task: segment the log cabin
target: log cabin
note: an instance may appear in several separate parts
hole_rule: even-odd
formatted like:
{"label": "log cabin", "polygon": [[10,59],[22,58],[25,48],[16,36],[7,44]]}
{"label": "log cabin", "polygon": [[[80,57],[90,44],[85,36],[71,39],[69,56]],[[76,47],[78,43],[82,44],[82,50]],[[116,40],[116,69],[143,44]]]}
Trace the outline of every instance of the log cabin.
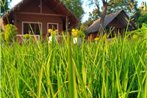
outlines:
{"label": "log cabin", "polygon": [[48,35],[48,29],[57,29],[58,31],[58,35],[62,35],[62,31],[65,31],[77,26],[78,20],[72,12],[68,9],[65,6],[60,0],[23,0],[7,12],[2,16],[3,23],[4,25],[8,24],[12,24],[16,26],[18,31],[17,38],[19,41],[22,40],[23,36],[26,34],[31,34],[31,36],[34,36],[38,38],[42,35],[39,34],[42,34],[43,38],[46,39]]}

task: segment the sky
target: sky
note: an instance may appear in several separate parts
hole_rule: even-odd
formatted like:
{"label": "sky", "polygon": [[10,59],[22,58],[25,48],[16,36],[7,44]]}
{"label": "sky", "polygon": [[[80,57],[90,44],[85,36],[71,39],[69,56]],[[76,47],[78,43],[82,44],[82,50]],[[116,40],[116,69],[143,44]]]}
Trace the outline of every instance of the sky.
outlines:
{"label": "sky", "polygon": [[[85,14],[83,15],[82,22],[86,21],[87,19],[88,21],[89,16],[89,12],[93,12],[91,11],[96,7],[94,6],[90,7],[87,1],[90,1],[88,0],[83,0],[83,5],[82,6],[84,10]],[[22,0],[12,0],[12,4],[11,2],[10,7],[13,7],[14,6]],[[142,1],[143,1],[147,2],[147,0],[137,0],[138,2],[139,7],[140,6]]]}

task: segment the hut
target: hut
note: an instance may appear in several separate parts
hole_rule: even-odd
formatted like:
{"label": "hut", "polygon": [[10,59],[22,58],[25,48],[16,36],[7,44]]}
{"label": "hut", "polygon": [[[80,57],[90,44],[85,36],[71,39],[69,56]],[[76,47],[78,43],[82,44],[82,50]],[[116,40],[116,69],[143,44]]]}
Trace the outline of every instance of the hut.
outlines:
{"label": "hut", "polygon": [[[126,29],[131,30],[129,31],[136,29],[136,28],[133,22],[131,21],[129,21],[129,17],[125,12],[124,10],[120,10],[114,13],[112,13],[108,15],[106,15],[104,21],[103,26],[102,28],[104,29],[103,33],[105,33],[109,34],[109,36],[109,37],[113,37],[117,34],[119,33],[119,34],[123,35]],[[93,40],[95,37],[100,36],[100,32],[101,33],[99,30],[101,26],[100,19],[97,19],[97,20],[93,22],[93,24],[88,27],[87,32],[88,33],[86,33],[89,40]],[[111,32],[110,31],[111,28]],[[112,33],[110,34],[108,33]]]}

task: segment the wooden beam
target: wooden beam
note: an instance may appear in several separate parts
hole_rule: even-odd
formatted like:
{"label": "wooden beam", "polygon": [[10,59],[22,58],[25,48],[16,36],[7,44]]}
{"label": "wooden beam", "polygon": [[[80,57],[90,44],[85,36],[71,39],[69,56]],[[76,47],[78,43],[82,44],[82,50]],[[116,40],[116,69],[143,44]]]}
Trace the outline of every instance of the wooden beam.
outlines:
{"label": "wooden beam", "polygon": [[56,16],[67,17],[64,15],[58,14],[54,14],[42,13],[36,13],[32,12],[34,13],[28,12],[18,12],[17,14],[30,15],[36,15],[49,16]]}
{"label": "wooden beam", "polygon": [[40,0],[40,13],[42,13],[42,0]]}
{"label": "wooden beam", "polygon": [[66,34],[68,31],[68,17],[66,15]]}

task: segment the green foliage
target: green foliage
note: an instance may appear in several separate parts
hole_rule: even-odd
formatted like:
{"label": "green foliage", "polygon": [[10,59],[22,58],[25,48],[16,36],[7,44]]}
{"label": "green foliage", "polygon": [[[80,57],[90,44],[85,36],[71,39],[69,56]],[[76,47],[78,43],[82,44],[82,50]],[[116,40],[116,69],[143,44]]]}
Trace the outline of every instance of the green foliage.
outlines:
{"label": "green foliage", "polygon": [[85,34],[83,30],[79,30],[79,32],[78,36],[84,38],[85,38]]}
{"label": "green foliage", "polygon": [[135,14],[138,8],[137,7],[137,2],[134,0],[112,0],[108,2],[110,3],[108,4],[112,4],[112,5],[108,7],[108,13],[112,13],[118,11],[118,10],[122,10],[122,9],[129,14],[133,14],[134,16],[134,12]]}
{"label": "green foliage", "polygon": [[72,29],[72,36],[75,37],[83,37],[84,39],[85,35],[85,34],[83,30],[81,28],[80,30],[76,29]]}
{"label": "green foliage", "polygon": [[90,13],[89,17],[91,18],[88,20],[94,21],[98,19],[99,18],[98,11],[97,10],[99,9],[95,9]]}
{"label": "green foliage", "polygon": [[84,14],[84,11],[82,7],[82,3],[81,0],[61,0],[70,11],[79,19],[81,19],[83,14]]}
{"label": "green foliage", "polygon": [[147,13],[145,14],[140,16],[138,19],[139,27],[142,23],[146,23],[147,25]]}
{"label": "green foliage", "polygon": [[3,33],[4,40],[7,42],[11,42],[15,40],[17,32],[17,28],[13,25],[11,24],[7,24],[5,27],[5,29]]}
{"label": "green foliage", "polygon": [[[94,43],[83,42],[80,46],[72,44],[69,35],[67,40],[63,37],[64,44],[58,44],[54,45],[54,43],[50,44],[47,42],[42,43],[38,41],[39,42],[34,43],[22,44],[15,43],[11,46],[6,44],[3,45],[2,50],[1,69],[2,73],[1,86],[1,97],[4,98],[70,98],[75,97],[82,98],[147,98],[146,91],[147,93],[147,59],[146,46],[147,42],[146,39],[142,38],[138,40],[122,39],[116,38],[110,42],[105,38]],[[147,28],[145,24],[143,28]]]}
{"label": "green foliage", "polygon": [[30,34],[24,34],[23,38],[28,39],[30,38]]}
{"label": "green foliage", "polygon": [[138,17],[135,17],[138,27],[141,27],[143,23],[147,23],[147,5],[145,5],[147,4],[143,5],[140,7],[139,8],[138,13],[139,11]]}
{"label": "green foliage", "polygon": [[141,28],[138,29],[130,32],[128,32],[129,36],[130,36],[134,39],[145,38],[147,38],[147,24],[143,23]]}
{"label": "green foliage", "polygon": [[147,38],[147,22],[146,25],[144,22],[141,29],[141,30],[146,38]]}
{"label": "green foliage", "polygon": [[13,0],[1,0],[0,3],[1,10],[0,14],[6,12],[9,8],[9,3]]}
{"label": "green foliage", "polygon": [[91,19],[89,19],[80,25],[80,29],[85,32],[86,32],[87,28],[93,23],[93,20]]}

